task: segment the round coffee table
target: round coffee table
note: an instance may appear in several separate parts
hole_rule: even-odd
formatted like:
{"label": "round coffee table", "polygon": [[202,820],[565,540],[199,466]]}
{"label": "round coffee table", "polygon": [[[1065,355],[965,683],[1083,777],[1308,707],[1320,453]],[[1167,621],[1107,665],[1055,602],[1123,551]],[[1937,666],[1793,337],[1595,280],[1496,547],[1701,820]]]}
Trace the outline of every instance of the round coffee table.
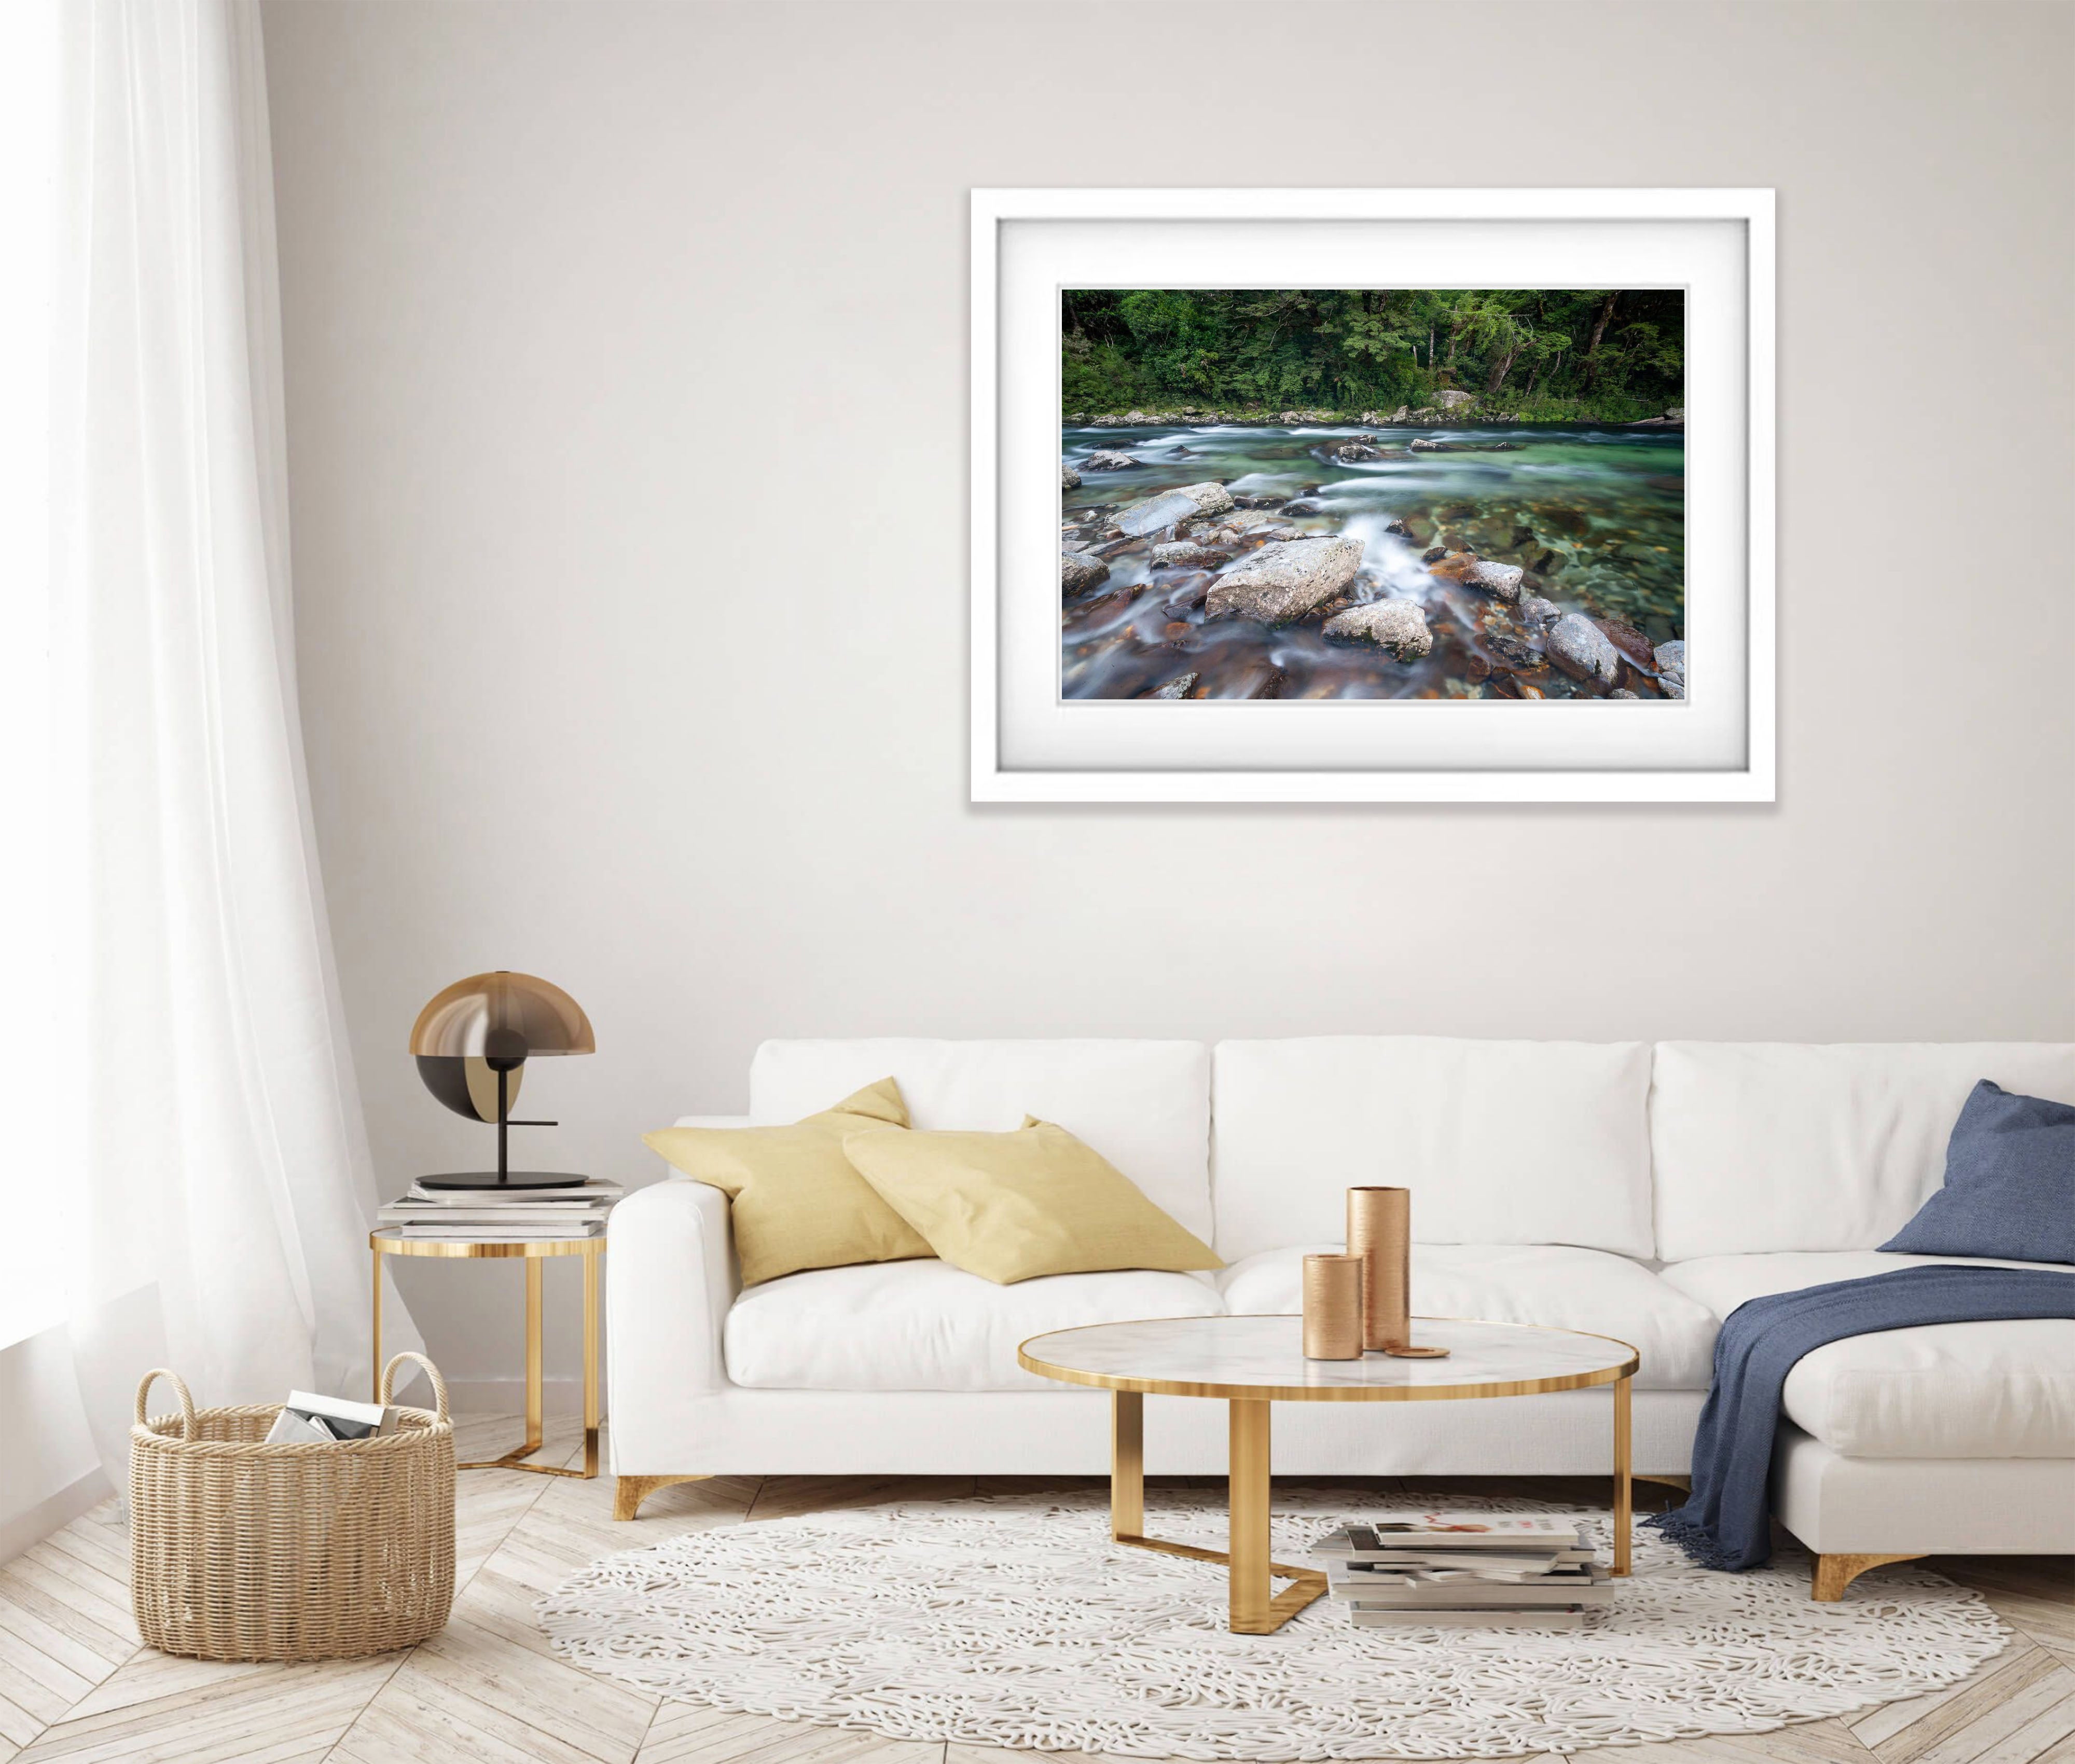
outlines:
{"label": "round coffee table", "polygon": [[[1614,1574],[1627,1575],[1630,1564],[1630,1380],[1639,1363],[1635,1348],[1613,1338],[1535,1326],[1452,1319],[1415,1319],[1419,1344],[1448,1348],[1448,1358],[1404,1359],[1371,1353],[1353,1360],[1309,1360],[1302,1353],[1302,1319],[1295,1316],[1230,1315],[1113,1323],[1049,1332],[1022,1343],[1017,1359],[1026,1370],[1062,1381],[1112,1391],[1112,1530],[1117,1542],[1228,1566],[1231,1630],[1245,1634],[1270,1634],[1327,1591],[1326,1577],[1315,1571],[1275,1563],[1269,1559],[1270,1402],[1466,1400],[1537,1394],[1609,1385],[1613,1385]],[[1229,1551],[1220,1552],[1144,1536],[1143,1397],[1148,1393],[1228,1400]],[[1272,1588],[1277,1577],[1294,1583],[1277,1594]]]}

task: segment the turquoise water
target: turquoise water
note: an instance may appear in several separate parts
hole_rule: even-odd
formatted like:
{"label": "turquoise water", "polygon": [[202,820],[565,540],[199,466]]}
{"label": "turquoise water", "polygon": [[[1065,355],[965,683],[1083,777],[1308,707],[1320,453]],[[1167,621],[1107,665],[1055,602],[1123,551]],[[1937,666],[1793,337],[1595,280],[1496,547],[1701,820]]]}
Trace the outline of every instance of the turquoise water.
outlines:
{"label": "turquoise water", "polygon": [[[1090,473],[1062,499],[1065,520],[1091,534],[1096,513],[1175,486],[1216,480],[1245,495],[1316,499],[1319,510],[1288,516],[1292,537],[1338,533],[1364,541],[1363,569],[1346,592],[1358,602],[1394,595],[1419,600],[1436,640],[1430,656],[1406,665],[1377,650],[1327,644],[1318,631],[1322,617],[1274,628],[1233,619],[1210,621],[1187,603],[1202,587],[1199,573],[1152,569],[1147,553],[1162,533],[1108,555],[1108,580],[1063,603],[1062,691],[1066,698],[1137,698],[1188,672],[1199,675],[1191,697],[1307,698],[1570,697],[1582,692],[1555,669],[1519,665],[1524,632],[1509,607],[1432,577],[1421,561],[1424,550],[1443,543],[1535,573],[1528,590],[1565,610],[1634,627],[1653,645],[1684,636],[1684,436],[1578,426],[1440,428],[1162,427],[1066,429],[1062,457],[1078,469],[1097,449],[1127,453],[1141,462],[1128,470]],[[1402,449],[1414,438],[1466,445],[1508,444],[1518,450],[1452,453],[1341,465],[1329,450],[1360,433],[1375,437],[1380,449]],[[1394,518],[1412,527],[1410,542],[1382,530]]]}

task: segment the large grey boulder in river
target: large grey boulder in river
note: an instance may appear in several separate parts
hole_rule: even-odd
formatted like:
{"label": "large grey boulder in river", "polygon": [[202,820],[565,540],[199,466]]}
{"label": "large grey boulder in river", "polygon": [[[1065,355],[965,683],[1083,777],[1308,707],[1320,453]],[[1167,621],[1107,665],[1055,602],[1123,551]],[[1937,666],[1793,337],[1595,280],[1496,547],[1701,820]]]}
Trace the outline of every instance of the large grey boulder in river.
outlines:
{"label": "large grey boulder in river", "polygon": [[1132,469],[1140,462],[1128,454],[1108,451],[1097,451],[1089,456],[1085,463],[1087,469],[1092,471],[1108,471]]}
{"label": "large grey boulder in river", "polygon": [[1233,507],[1232,498],[1222,484],[1211,481],[1168,491],[1121,509],[1112,520],[1117,531],[1133,536],[1141,536],[1171,527],[1199,516],[1220,513]]}
{"label": "large grey boulder in river", "polygon": [[1326,621],[1321,634],[1331,642],[1371,642],[1390,652],[1399,661],[1413,661],[1429,655],[1434,641],[1422,607],[1408,599],[1385,599],[1355,607]]}
{"label": "large grey boulder in river", "polygon": [[1070,594],[1082,593],[1108,579],[1108,566],[1100,558],[1079,552],[1062,550],[1061,556],[1061,578],[1062,590]]}
{"label": "large grey boulder in river", "polygon": [[1207,597],[1206,611],[1209,617],[1239,616],[1270,624],[1293,621],[1336,594],[1356,574],[1365,548],[1362,540],[1343,537],[1321,536],[1267,545],[1220,574]]}
{"label": "large grey boulder in river", "polygon": [[1081,480],[1079,473],[1070,465],[1062,462],[1062,490],[1071,490],[1079,487]]}
{"label": "large grey boulder in river", "polygon": [[1618,683],[1621,663],[1619,653],[1597,626],[1580,614],[1568,612],[1555,621],[1547,631],[1544,644],[1551,660],[1573,678],[1594,682],[1609,691]]}

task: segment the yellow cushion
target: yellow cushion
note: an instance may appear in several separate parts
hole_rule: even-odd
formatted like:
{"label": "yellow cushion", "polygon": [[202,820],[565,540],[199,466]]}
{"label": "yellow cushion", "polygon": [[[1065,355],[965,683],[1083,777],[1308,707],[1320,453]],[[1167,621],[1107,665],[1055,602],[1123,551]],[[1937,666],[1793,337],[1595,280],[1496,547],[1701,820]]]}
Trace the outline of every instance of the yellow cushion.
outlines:
{"label": "yellow cushion", "polygon": [[1132,1269],[1179,1271],[1220,1268],[1221,1260],[1104,1158],[1062,1128],[1028,1118],[1018,1132],[858,1133],[846,1139],[843,1149],[864,1178],[944,1261],[997,1283],[1009,1284],[1041,1276]]}
{"label": "yellow cushion", "polygon": [[745,1286],[806,1269],[931,1256],[930,1245],[862,1179],[845,1153],[846,1139],[906,1138],[909,1116],[897,1083],[890,1077],[792,1125],[743,1128],[671,1128],[648,1133],[643,1141],[684,1174],[730,1195],[732,1233]]}

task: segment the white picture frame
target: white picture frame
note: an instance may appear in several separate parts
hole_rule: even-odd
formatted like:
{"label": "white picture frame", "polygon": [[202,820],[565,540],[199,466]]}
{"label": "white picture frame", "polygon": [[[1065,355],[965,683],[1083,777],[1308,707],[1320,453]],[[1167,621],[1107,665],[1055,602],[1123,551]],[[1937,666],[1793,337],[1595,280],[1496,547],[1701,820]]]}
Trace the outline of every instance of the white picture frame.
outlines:
{"label": "white picture frame", "polygon": [[[1774,193],[1768,189],[992,189],[971,192],[971,800],[976,802],[1669,801],[1768,802],[1775,800]],[[1195,278],[1228,242],[1257,267],[1216,286],[1451,285],[1441,278],[1319,280],[1385,240],[1428,262],[1468,265],[1452,286],[1532,286],[1574,251],[1591,269],[1569,285],[1687,285],[1692,309],[1714,329],[1693,347],[1713,379],[1688,395],[1689,594],[1704,590],[1708,645],[1696,645],[1688,701],[1646,707],[1694,736],[1638,756],[1633,706],[1613,703],[1423,705],[1380,703],[1194,706],[1186,725],[1167,704],[1064,702],[1057,692],[1058,296],[1057,263],[1116,261],[1141,278],[1158,263]],[[1533,764],[1522,761],[1522,715],[1570,718],[1554,757],[1538,732]],[[1275,246],[1276,273],[1258,274],[1264,240]],[[1040,657],[1038,637],[1049,620],[1049,656]],[[1170,285],[1107,276],[1112,285]],[[1607,279],[1617,262],[1630,280]]]}

